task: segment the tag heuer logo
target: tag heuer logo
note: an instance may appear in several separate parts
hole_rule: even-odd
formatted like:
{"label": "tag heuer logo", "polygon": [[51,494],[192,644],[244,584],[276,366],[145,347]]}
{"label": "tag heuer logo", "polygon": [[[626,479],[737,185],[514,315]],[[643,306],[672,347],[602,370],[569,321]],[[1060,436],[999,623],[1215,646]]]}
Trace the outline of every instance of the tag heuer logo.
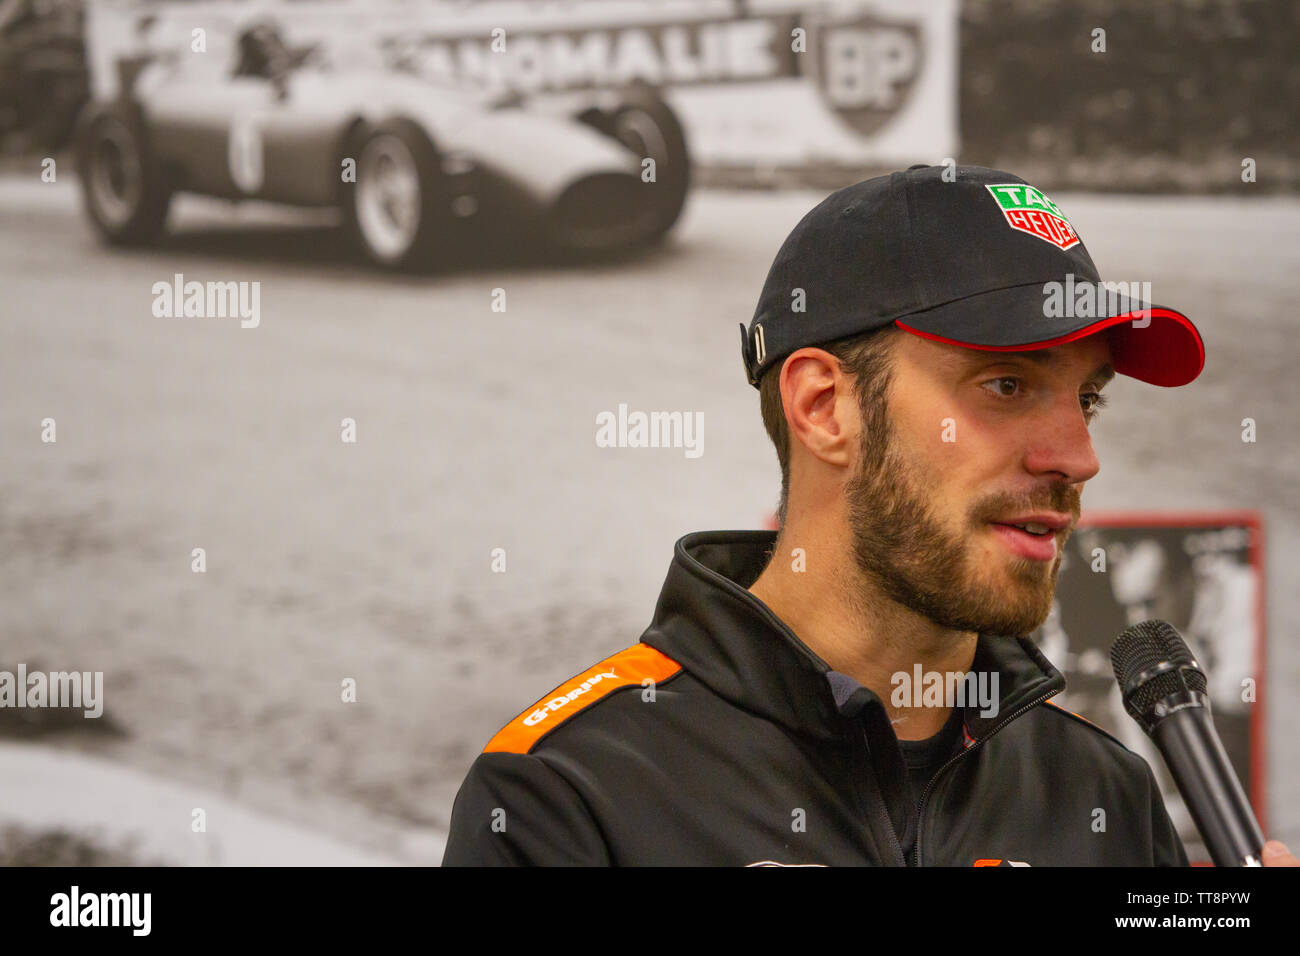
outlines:
{"label": "tag heuer logo", "polygon": [[1053,244],[1062,250],[1068,249],[1080,242],[1079,237],[1059,207],[1042,193],[1033,187],[1020,183],[986,185],[986,187],[998,203],[1008,224],[1013,228],[1030,234]]}

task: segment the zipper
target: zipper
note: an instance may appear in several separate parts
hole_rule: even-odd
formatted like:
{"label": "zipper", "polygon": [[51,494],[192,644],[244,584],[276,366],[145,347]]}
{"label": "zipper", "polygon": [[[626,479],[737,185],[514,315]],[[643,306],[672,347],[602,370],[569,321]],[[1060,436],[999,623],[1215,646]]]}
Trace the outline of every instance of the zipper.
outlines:
{"label": "zipper", "polygon": [[875,779],[875,764],[872,758],[870,740],[865,727],[858,723],[867,749],[869,770],[872,774],[878,796],[883,807],[885,820],[895,853],[895,859],[902,861],[904,866],[908,865],[899,840],[892,823],[892,818],[878,779]]}
{"label": "zipper", "polygon": [[[750,605],[772,627],[792,639],[790,643],[796,650],[815,663],[824,664],[794,633],[788,626],[750,592],[725,576],[703,565],[687,553],[683,546],[680,550],[688,570],[706,579]],[[984,736],[942,765],[927,785],[918,804],[914,858],[914,866],[920,867],[921,839],[926,801],[934,784],[951,766],[968,752],[974,750],[1021,714],[1059,692],[1058,688],[1047,692],[1019,708]],[[897,859],[908,865],[890,815],[886,809],[886,823]],[[874,763],[870,758],[870,742],[865,727],[861,727],[869,757],[868,761],[874,776]],[[876,787],[883,804],[884,796],[877,780]]]}
{"label": "zipper", "polygon": [[955,755],[939,768],[926,786],[918,806],[917,821],[917,828],[914,852],[915,866],[920,867],[924,814],[926,801],[931,790],[936,782],[948,769],[965,756],[976,749],[1024,712],[1039,704],[1059,692],[1059,687],[1044,694],[1019,708],[985,735]]}

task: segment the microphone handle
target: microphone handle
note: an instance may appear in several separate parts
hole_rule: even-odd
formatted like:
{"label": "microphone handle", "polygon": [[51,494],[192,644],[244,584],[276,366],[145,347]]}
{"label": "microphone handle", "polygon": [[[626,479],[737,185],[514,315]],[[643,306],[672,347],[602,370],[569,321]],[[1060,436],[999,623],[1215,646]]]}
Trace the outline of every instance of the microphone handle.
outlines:
{"label": "microphone handle", "polygon": [[1185,707],[1176,710],[1152,727],[1151,735],[1162,754],[1216,865],[1220,867],[1258,866],[1265,838],[1205,707]]}

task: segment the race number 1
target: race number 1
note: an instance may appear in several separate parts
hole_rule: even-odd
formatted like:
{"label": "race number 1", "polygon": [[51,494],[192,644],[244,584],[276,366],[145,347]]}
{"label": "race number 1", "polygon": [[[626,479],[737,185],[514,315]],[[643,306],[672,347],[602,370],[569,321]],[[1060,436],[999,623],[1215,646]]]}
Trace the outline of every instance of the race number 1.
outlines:
{"label": "race number 1", "polygon": [[262,134],[254,121],[248,118],[239,118],[232,124],[228,147],[228,161],[231,177],[236,186],[245,193],[256,193],[261,187],[264,179]]}

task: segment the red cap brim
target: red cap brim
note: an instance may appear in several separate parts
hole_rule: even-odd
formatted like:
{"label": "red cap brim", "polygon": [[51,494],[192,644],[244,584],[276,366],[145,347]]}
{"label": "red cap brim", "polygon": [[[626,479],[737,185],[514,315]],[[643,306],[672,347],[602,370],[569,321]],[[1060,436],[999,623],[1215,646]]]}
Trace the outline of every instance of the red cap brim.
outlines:
{"label": "red cap brim", "polygon": [[1162,387],[1178,387],[1189,383],[1199,376],[1205,361],[1204,345],[1197,329],[1184,315],[1168,308],[1153,306],[1148,310],[1131,312],[1102,319],[1054,338],[1015,345],[979,345],[941,336],[911,327],[901,320],[895,322],[898,326],[923,338],[986,351],[1025,351],[1042,349],[1066,343],[1107,330],[1116,372]]}

